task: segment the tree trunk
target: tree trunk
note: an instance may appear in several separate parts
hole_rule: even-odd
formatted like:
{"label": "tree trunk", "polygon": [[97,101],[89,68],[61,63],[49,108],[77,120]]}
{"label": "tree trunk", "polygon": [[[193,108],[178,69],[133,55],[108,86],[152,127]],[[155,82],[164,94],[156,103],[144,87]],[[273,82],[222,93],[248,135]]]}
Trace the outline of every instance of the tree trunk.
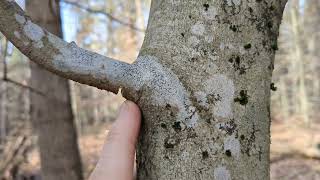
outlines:
{"label": "tree trunk", "polygon": [[[41,160],[42,176],[44,180],[82,180],[83,178],[81,166],[81,160],[78,148],[76,128],[74,122],[68,80],[57,76],[43,69],[34,63],[31,63],[31,86],[44,94],[43,96],[31,92],[31,120],[34,128],[38,136],[38,141],[40,152]],[[60,16],[59,1],[57,0],[26,0],[26,11],[35,21],[52,33],[62,37]]]}
{"label": "tree trunk", "polygon": [[297,89],[299,100],[299,114],[302,116],[306,126],[310,126],[309,110],[309,106],[308,95],[306,88],[305,69],[305,65],[306,59],[302,58],[307,56],[302,52],[304,52],[303,45],[302,37],[300,36],[303,36],[303,31],[301,31],[301,17],[299,17],[299,7],[300,9],[299,2],[301,1],[293,1],[293,7],[290,12],[291,16],[292,29],[294,38],[294,46],[292,54],[294,54],[293,58],[295,62],[295,67],[296,67],[294,72],[297,73],[296,84],[298,86]]}
{"label": "tree trunk", "polygon": [[142,109],[144,119],[141,131],[137,154],[138,164],[138,179],[158,180],[163,179],[187,180],[202,179],[229,180],[269,179],[270,112],[270,85],[279,27],[285,2],[276,0],[261,0],[252,2],[237,0],[197,1],[176,1],[164,0],[162,1],[152,1],[150,16],[146,36],[138,58],[135,64],[148,71],[146,78],[152,77],[141,87],[138,103]]}
{"label": "tree trunk", "polygon": [[8,113],[7,110],[8,102],[8,98],[7,91],[8,93],[7,83],[6,81],[2,81],[1,83],[0,81],[0,144],[4,144],[6,139],[7,133]]}
{"label": "tree trunk", "polygon": [[39,57],[32,60],[48,70],[64,77],[116,93],[121,89],[124,97],[139,104],[143,114],[143,119],[137,153],[137,178],[145,180],[185,180],[205,179],[226,180],[265,180],[269,179],[270,110],[270,85],[279,27],[286,0],[257,0],[253,1],[231,0],[190,0],[186,1],[178,0],[154,0],[152,3],[146,36],[138,58],[134,64],[128,64],[81,49],[74,44],[62,41],[33,23],[12,1],[0,1],[0,31],[11,40],[16,47],[29,57]]}
{"label": "tree trunk", "polygon": [[2,63],[3,69],[2,81],[0,83],[0,145],[5,143],[5,141],[7,134],[8,113],[8,89],[6,80],[7,78],[7,63],[6,61],[7,59],[8,41],[6,40],[2,49],[0,40],[0,55]]}
{"label": "tree trunk", "polygon": [[320,94],[320,79],[316,77],[320,77],[320,50],[319,52],[320,46],[320,42],[319,44],[320,38],[320,2],[317,0],[309,0],[305,2],[304,9],[304,17],[305,15],[304,24],[305,34],[304,38],[308,43],[307,49],[309,53],[310,60],[311,60],[310,64],[314,78],[312,80],[312,97],[310,98],[311,102],[313,98],[313,102],[314,106],[313,113],[314,119],[317,119],[317,114],[320,110],[320,106],[316,104],[319,103],[320,99],[319,100]]}

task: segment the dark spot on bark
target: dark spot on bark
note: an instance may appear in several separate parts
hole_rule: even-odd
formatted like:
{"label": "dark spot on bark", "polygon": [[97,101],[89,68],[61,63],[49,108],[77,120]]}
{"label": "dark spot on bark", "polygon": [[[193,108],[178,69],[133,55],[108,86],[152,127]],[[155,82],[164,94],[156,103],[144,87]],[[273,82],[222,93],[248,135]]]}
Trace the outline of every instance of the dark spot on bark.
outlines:
{"label": "dark spot on bark", "polygon": [[168,149],[174,148],[174,144],[171,144],[167,142],[165,142],[164,147]]}
{"label": "dark spot on bark", "polygon": [[236,123],[235,125],[234,119],[231,119],[231,120],[222,125],[221,123],[219,127],[220,130],[224,130],[228,135],[232,135],[233,133],[234,132],[235,132],[237,125]]}
{"label": "dark spot on bark", "polygon": [[245,49],[249,49],[253,46],[249,43],[245,45],[244,46]]}
{"label": "dark spot on bark", "polygon": [[181,36],[184,37],[186,35],[183,33],[181,33]]}
{"label": "dark spot on bark", "polygon": [[261,0],[256,0],[256,2],[260,3],[261,2],[263,1]]}
{"label": "dark spot on bark", "polygon": [[191,20],[192,16],[191,15],[188,16]]}
{"label": "dark spot on bark", "polygon": [[248,102],[249,95],[248,97],[247,92],[247,90],[241,90],[240,93],[240,97],[235,98],[234,101],[237,102],[238,102],[242,105],[246,105]]}
{"label": "dark spot on bark", "polygon": [[194,62],[198,60],[198,59],[194,57],[189,60],[192,62]]}
{"label": "dark spot on bark", "polygon": [[320,144],[319,142],[316,146],[317,149],[320,150]]}
{"label": "dark spot on bark", "polygon": [[243,151],[241,150],[243,152],[247,154],[249,156],[251,156],[250,151],[252,148],[256,148],[255,140],[256,138],[255,133],[261,131],[257,129],[256,128],[254,122],[252,125],[252,130],[249,137],[246,141],[242,141],[243,149]]}
{"label": "dark spot on bark", "polygon": [[209,157],[209,153],[207,151],[203,151],[202,154],[202,159],[207,159]]}
{"label": "dark spot on bark", "polygon": [[253,13],[253,9],[250,7],[248,8],[250,13]]}
{"label": "dark spot on bark", "polygon": [[277,88],[274,83],[272,83],[270,84],[270,88],[272,91],[276,91],[277,89]]}
{"label": "dark spot on bark", "polygon": [[242,134],[240,137],[241,140],[244,140],[245,138],[244,134],[243,136]]}
{"label": "dark spot on bark", "polygon": [[209,55],[208,54],[208,51],[204,49],[202,51],[205,56]]}
{"label": "dark spot on bark", "polygon": [[234,63],[233,66],[235,70],[235,71],[239,71],[240,76],[241,75],[246,73],[246,68],[242,66],[241,68],[241,65],[240,56],[234,56],[230,58],[229,61],[231,63],[235,62]]}
{"label": "dark spot on bark", "polygon": [[234,25],[230,25],[229,27],[233,32],[237,32],[237,27]]}
{"label": "dark spot on bark", "polygon": [[240,64],[240,57],[238,56],[236,56],[235,61],[239,66]]}
{"label": "dark spot on bark", "polygon": [[164,147],[168,149],[170,149],[174,148],[174,146],[178,143],[175,139],[167,138],[166,138],[164,143]]}
{"label": "dark spot on bark", "polygon": [[259,161],[261,161],[262,157],[262,148],[263,147],[259,146],[259,152],[258,150],[259,155],[258,153]]}
{"label": "dark spot on bark", "polygon": [[180,132],[182,128],[181,127],[181,122],[174,122],[174,125],[173,123],[172,127],[176,132]]}
{"label": "dark spot on bark", "polygon": [[235,137],[237,140],[239,136],[238,130],[236,130]]}
{"label": "dark spot on bark", "polygon": [[274,69],[274,65],[272,61],[271,63],[268,67],[269,70],[273,70]]}
{"label": "dark spot on bark", "polygon": [[262,43],[263,46],[266,46],[267,43],[266,40],[263,40]]}
{"label": "dark spot on bark", "polygon": [[165,123],[161,123],[160,127],[161,125],[161,128],[166,129],[167,129],[167,127]]}
{"label": "dark spot on bark", "polygon": [[230,150],[226,150],[225,153],[228,157],[231,157],[232,154]]}
{"label": "dark spot on bark", "polygon": [[277,43],[273,43],[271,46],[271,48],[275,51],[279,50],[278,49],[278,47]]}
{"label": "dark spot on bark", "polygon": [[230,121],[226,123],[226,130],[227,134],[232,135],[235,130],[236,130],[237,124],[234,123],[234,119],[230,120]]}
{"label": "dark spot on bark", "polygon": [[[195,115],[196,111],[197,110],[190,110],[190,114],[191,113],[187,118],[186,116],[185,121],[187,121],[191,119],[193,119],[191,118]],[[188,107],[186,106],[185,106],[186,108]]]}
{"label": "dark spot on bark", "polygon": [[243,67],[242,67],[238,70],[240,70],[239,73],[241,75],[246,73],[246,69]]}
{"label": "dark spot on bark", "polygon": [[206,3],[204,4],[203,5],[204,9],[205,7],[205,11],[208,11],[209,7],[209,5],[210,4]]}
{"label": "dark spot on bark", "polygon": [[275,10],[275,8],[272,4],[269,8],[271,11]]}
{"label": "dark spot on bark", "polygon": [[211,124],[211,122],[210,118],[207,118],[206,121],[208,124]]}
{"label": "dark spot on bark", "polygon": [[273,25],[271,21],[270,20],[267,24],[267,27],[271,29],[273,26]]}
{"label": "dark spot on bark", "polygon": [[192,131],[188,133],[187,137],[188,139],[191,138],[196,138],[197,136],[197,134],[193,131]]}
{"label": "dark spot on bark", "polygon": [[232,6],[231,4],[230,6],[227,0],[223,0],[221,4],[221,7],[224,12],[230,15],[234,16],[240,13],[241,12],[241,8],[239,6],[235,5],[236,4],[232,2]]}
{"label": "dark spot on bark", "polygon": [[221,96],[218,94],[209,94],[205,97],[207,98],[207,102],[210,104],[214,104],[218,101],[221,101]]}
{"label": "dark spot on bark", "polygon": [[170,104],[166,104],[166,109],[170,109],[171,107],[171,105]]}

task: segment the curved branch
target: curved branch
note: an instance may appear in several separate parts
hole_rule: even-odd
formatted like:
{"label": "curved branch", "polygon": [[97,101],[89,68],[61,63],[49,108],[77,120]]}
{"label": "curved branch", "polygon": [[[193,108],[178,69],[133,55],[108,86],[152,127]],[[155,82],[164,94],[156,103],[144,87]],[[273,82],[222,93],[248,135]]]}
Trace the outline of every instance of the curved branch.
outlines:
{"label": "curved branch", "polygon": [[60,76],[76,81],[80,83],[89,85],[116,93],[118,92],[120,88],[126,88],[126,94],[131,98],[135,99],[137,89],[135,84],[129,76],[134,76],[131,72],[131,65],[123,62],[118,61],[78,47],[74,42],[68,43],[48,32],[32,22],[30,18],[26,16],[22,9],[12,0],[0,0],[0,31],[24,54],[33,61],[48,70]]}

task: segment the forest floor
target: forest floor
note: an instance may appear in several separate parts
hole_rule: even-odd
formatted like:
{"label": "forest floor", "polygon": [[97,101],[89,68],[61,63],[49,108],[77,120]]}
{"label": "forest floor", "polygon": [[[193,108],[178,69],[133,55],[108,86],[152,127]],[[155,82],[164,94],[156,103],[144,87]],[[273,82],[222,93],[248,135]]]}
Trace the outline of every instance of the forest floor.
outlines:
{"label": "forest floor", "polygon": [[280,122],[274,121],[272,122],[271,131],[271,180],[320,180],[320,124],[313,124],[307,127],[301,121],[297,120],[291,120],[286,122]]}
{"label": "forest floor", "polygon": [[[271,153],[271,180],[320,180],[320,125],[312,125],[312,128],[305,128],[304,125],[297,122],[292,122],[288,123],[273,121],[271,129],[272,134]],[[103,145],[106,140],[108,125],[99,127],[106,127],[102,129],[95,129],[90,133],[85,134],[87,135],[82,135],[79,141],[82,157],[85,169],[85,175],[86,179],[89,177],[90,173],[94,168],[97,161]],[[40,165],[37,151],[33,151],[29,157],[27,168],[26,171],[31,171],[35,172],[35,169],[39,169],[39,165]]]}

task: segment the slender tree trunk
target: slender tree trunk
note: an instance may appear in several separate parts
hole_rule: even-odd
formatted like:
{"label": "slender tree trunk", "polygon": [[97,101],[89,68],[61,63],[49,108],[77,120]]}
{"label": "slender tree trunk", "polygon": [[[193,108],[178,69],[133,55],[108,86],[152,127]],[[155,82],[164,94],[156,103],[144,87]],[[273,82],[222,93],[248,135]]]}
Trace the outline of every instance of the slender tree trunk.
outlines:
{"label": "slender tree trunk", "polygon": [[[31,120],[35,130],[38,135],[38,142],[40,150],[42,174],[43,180],[79,180],[83,179],[81,167],[81,160],[78,148],[76,128],[74,123],[73,114],[71,106],[70,90],[68,80],[59,77],[41,68],[34,63],[31,63],[31,86],[44,94],[43,96],[31,92]],[[57,0],[26,0],[26,11],[35,21],[52,33],[62,37],[60,16],[59,1]]]}
{"label": "slender tree trunk", "polygon": [[314,99],[313,113],[314,117],[316,117],[315,119],[317,119],[317,114],[319,113],[320,107],[320,106],[316,104],[319,103],[320,99],[319,100],[320,94],[320,50],[319,52],[320,46],[320,42],[319,44],[320,38],[320,1],[316,0],[309,0],[305,2],[305,6],[304,15],[305,16],[304,23],[305,31],[306,31],[304,39],[309,42],[308,43],[308,50],[310,57],[311,61],[310,65],[312,70],[313,75],[312,84],[312,95]]}
{"label": "slender tree trunk", "polygon": [[7,125],[8,119],[7,104],[8,104],[7,97],[8,99],[7,92],[7,82],[3,81],[2,81],[0,85],[0,120],[0,144],[4,143],[7,135]]}
{"label": "slender tree trunk", "polygon": [[291,10],[291,15],[292,27],[294,38],[294,54],[295,54],[294,58],[296,63],[295,64],[297,74],[298,78],[297,79],[299,99],[300,106],[299,111],[306,125],[309,126],[310,122],[309,115],[309,105],[307,92],[306,88],[305,77],[305,63],[306,59],[303,59],[303,47],[301,37],[303,33],[302,31],[301,33],[301,27],[302,23],[300,22],[299,13],[299,1],[294,1],[294,6]]}
{"label": "slender tree trunk", "polygon": [[2,78],[3,78],[0,84],[0,144],[4,143],[7,135],[7,131],[8,115],[8,89],[6,80],[7,78],[7,64],[6,59],[7,54],[8,42],[9,41],[5,40],[4,47],[2,48],[0,48],[0,55],[3,67],[3,73]]}
{"label": "slender tree trunk", "polygon": [[279,84],[281,88],[279,91],[280,91],[280,98],[281,110],[281,114],[283,114],[283,116],[282,116],[285,122],[288,123],[289,115],[290,111],[288,101],[288,96],[287,92],[286,83],[284,78],[280,78],[279,81],[280,81]]}
{"label": "slender tree trunk", "polygon": [[[142,0],[135,0],[135,6],[136,16],[135,14],[136,18],[136,26],[140,29],[145,29],[145,25],[144,20],[142,4]],[[137,31],[136,30],[137,42],[138,52],[140,49],[141,45],[144,35],[144,33]]]}
{"label": "slender tree trunk", "polygon": [[154,78],[140,89],[140,98],[138,102],[143,112],[144,119],[141,131],[137,154],[138,164],[138,179],[150,180],[169,179],[181,180],[186,179],[190,180],[201,179],[229,180],[234,179],[240,180],[259,179],[265,180],[269,179],[270,111],[270,85],[275,51],[277,47],[277,36],[284,6],[284,2],[276,0],[243,1],[239,0],[194,1],[176,1],[164,0],[162,1],[152,1],[150,16],[145,39],[136,64],[150,70],[149,75]]}

